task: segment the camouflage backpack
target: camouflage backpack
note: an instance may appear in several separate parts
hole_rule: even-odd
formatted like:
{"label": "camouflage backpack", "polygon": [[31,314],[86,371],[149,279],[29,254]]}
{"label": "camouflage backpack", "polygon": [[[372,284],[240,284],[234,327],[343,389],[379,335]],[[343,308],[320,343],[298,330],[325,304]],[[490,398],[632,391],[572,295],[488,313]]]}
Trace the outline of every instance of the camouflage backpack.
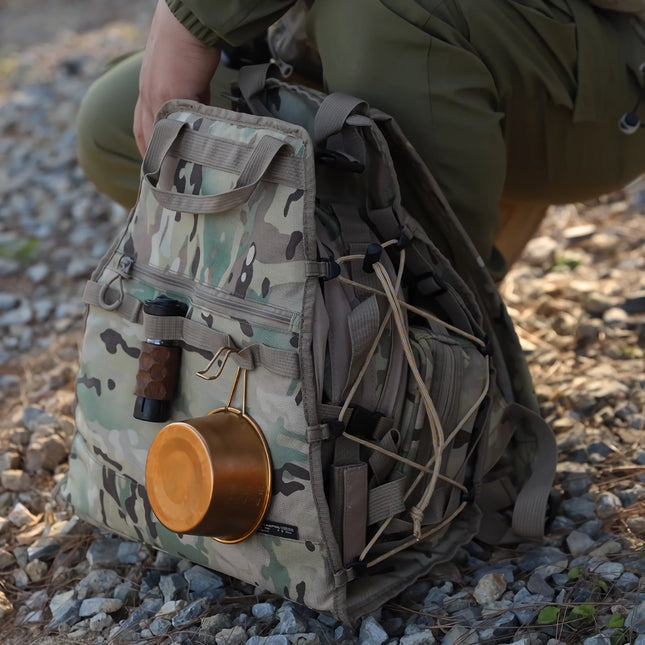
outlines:
{"label": "camouflage backpack", "polygon": [[241,107],[251,112],[230,111],[177,99],[161,110],[144,163],[138,204],[84,290],[88,309],[77,386],[76,431],[64,492],[77,514],[95,524],[243,580],[349,622],[379,607],[475,537],[491,542],[541,538],[556,459],[554,436],[539,416],[527,370],[510,320],[484,267],[428,171],[390,117],[347,95],[322,93],[267,77],[267,67],[250,67],[240,71]]}

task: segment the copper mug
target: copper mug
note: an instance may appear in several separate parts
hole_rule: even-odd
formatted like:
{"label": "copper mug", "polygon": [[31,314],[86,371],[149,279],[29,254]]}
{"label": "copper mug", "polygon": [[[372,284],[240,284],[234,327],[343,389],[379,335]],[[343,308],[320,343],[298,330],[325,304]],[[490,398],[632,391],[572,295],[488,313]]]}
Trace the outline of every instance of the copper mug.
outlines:
{"label": "copper mug", "polygon": [[210,536],[223,543],[237,543],[250,536],[260,524],[269,504],[271,487],[271,466],[269,450],[262,432],[256,423],[244,412],[227,406],[213,411],[206,416],[168,424],[160,432],[153,441],[147,457],[145,476],[147,494],[154,513],[165,527],[176,533]]}

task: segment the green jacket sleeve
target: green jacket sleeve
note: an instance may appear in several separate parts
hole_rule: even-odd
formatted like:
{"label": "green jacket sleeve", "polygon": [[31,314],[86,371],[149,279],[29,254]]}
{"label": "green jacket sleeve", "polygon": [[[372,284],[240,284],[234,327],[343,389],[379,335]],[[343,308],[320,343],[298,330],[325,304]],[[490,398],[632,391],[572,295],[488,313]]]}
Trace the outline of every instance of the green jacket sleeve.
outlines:
{"label": "green jacket sleeve", "polygon": [[177,19],[195,36],[206,45],[215,45],[223,40],[233,46],[240,45],[261,34],[293,4],[295,0],[166,0],[168,6]]}

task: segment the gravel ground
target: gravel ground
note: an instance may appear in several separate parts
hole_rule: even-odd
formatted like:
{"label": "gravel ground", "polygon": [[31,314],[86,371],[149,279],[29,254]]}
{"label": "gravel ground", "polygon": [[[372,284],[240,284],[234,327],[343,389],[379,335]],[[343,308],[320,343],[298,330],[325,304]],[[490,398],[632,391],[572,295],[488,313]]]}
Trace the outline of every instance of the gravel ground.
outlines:
{"label": "gravel ground", "polygon": [[[461,550],[457,558],[357,625],[349,627],[244,584],[92,528],[70,516],[52,497],[52,488],[63,475],[73,428],[73,387],[83,310],[79,299],[83,284],[126,214],[97,193],[83,177],[75,158],[74,114],[82,94],[109,58],[141,45],[142,10],[150,3],[132,2],[128,8],[133,22],[112,23],[90,32],[64,32],[39,45],[18,37],[4,41],[0,65],[0,148],[4,169],[0,176],[0,588],[0,634],[4,643],[188,643],[247,644],[328,643],[469,645],[479,643],[645,645],[645,447],[641,436],[645,423],[645,238],[643,185],[594,203],[553,207],[540,232],[501,287],[529,359],[544,414],[556,432],[560,451],[557,483],[563,501],[544,544],[488,550],[474,543]],[[17,5],[0,1],[3,31]],[[25,0],[23,15],[33,4]]]}

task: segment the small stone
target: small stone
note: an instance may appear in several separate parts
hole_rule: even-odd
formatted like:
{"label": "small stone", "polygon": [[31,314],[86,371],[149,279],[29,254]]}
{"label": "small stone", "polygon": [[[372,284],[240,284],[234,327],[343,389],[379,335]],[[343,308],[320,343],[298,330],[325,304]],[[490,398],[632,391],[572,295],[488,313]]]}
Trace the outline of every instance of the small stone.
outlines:
{"label": "small stone", "polygon": [[4,592],[0,590],[0,621],[2,619],[13,611],[13,605]]}
{"label": "small stone", "polygon": [[159,586],[166,601],[173,600],[182,594],[187,588],[188,584],[184,576],[178,573],[174,573],[166,576],[161,576]]}
{"label": "small stone", "polygon": [[483,576],[477,584],[473,592],[473,596],[480,606],[485,607],[494,601],[499,599],[506,589],[506,581],[503,575],[499,573],[493,572]]}
{"label": "small stone", "polygon": [[49,607],[52,615],[52,619],[47,628],[54,629],[63,624],[74,625],[79,619],[79,612],[81,601],[74,599],[74,590],[69,590],[55,595],[49,603]]}
{"label": "small stone", "polygon": [[645,291],[642,290],[627,296],[623,305],[624,310],[629,314],[636,314],[645,313]]}
{"label": "small stone", "polygon": [[614,582],[620,578],[624,571],[624,565],[619,562],[605,562],[595,567],[593,567],[592,572],[607,582]]}
{"label": "small stone", "polygon": [[215,637],[215,641],[217,645],[243,645],[247,642],[248,636],[245,629],[242,626],[238,625],[231,628],[222,629]]}
{"label": "small stone", "polygon": [[164,617],[171,617],[175,615],[182,609],[186,606],[186,601],[182,600],[173,600],[169,601],[165,601],[157,613],[157,616]]}
{"label": "small stone", "polygon": [[17,492],[26,491],[30,489],[32,484],[30,476],[22,470],[14,469],[8,469],[0,474],[0,480],[3,487],[7,490]]}
{"label": "small stone", "polygon": [[252,613],[255,618],[266,618],[274,615],[276,610],[275,606],[271,603],[267,602],[263,602],[254,604],[252,608]]}
{"label": "small stone", "polygon": [[562,501],[561,506],[562,510],[566,516],[575,521],[583,521],[592,519],[596,516],[595,509],[595,504],[593,500],[585,497],[576,497]]}
{"label": "small stone", "polygon": [[527,588],[530,592],[541,596],[547,600],[551,600],[556,592],[553,589],[545,580],[541,575],[534,573],[527,582]]}
{"label": "small stone", "polygon": [[592,224],[584,224],[576,226],[570,227],[563,231],[563,237],[570,242],[577,242],[591,238],[596,233],[597,227]]}
{"label": "small stone", "polygon": [[0,472],[3,472],[7,470],[18,470],[20,463],[20,455],[16,452],[8,451],[0,454]]}
{"label": "small stone", "polygon": [[297,613],[293,605],[289,602],[285,602],[276,612],[279,619],[278,625],[274,629],[272,633],[275,634],[294,634],[303,633],[308,630],[306,624]]}
{"label": "small stone", "polygon": [[615,494],[608,492],[604,492],[599,495],[596,501],[595,511],[598,518],[603,519],[607,519],[619,513],[622,509],[622,504],[619,498]]}
{"label": "small stone", "polygon": [[150,624],[149,628],[151,633],[155,636],[160,636],[168,632],[172,626],[172,622],[166,618],[162,618],[156,617]]}
{"label": "small stone", "polygon": [[3,548],[0,548],[0,570],[3,570],[13,566],[15,566],[16,562],[15,558],[10,552]]}
{"label": "small stone", "polygon": [[602,544],[591,551],[589,555],[596,558],[619,554],[623,551],[623,546],[616,540],[608,540]]}
{"label": "small stone", "polygon": [[133,581],[124,581],[114,587],[113,597],[121,600],[124,606],[130,605],[135,603],[136,597],[136,593]]}
{"label": "small stone", "polygon": [[628,527],[635,535],[641,539],[645,539],[645,517],[637,517],[628,518],[626,521]]}
{"label": "small stone", "polygon": [[87,551],[86,556],[91,567],[105,567],[109,568],[121,564],[118,555],[118,549],[123,540],[112,538],[105,538],[95,540],[91,543]]}
{"label": "small stone", "polygon": [[9,521],[16,526],[20,528],[33,525],[38,521],[38,517],[29,511],[21,502],[17,502],[8,516]]}
{"label": "small stone", "polygon": [[583,640],[583,645],[611,645],[611,640],[608,636],[598,635],[593,635],[595,636],[588,637]]}
{"label": "small stone", "polygon": [[645,601],[643,601],[629,612],[625,621],[625,626],[631,629],[635,634],[645,634]]}
{"label": "small stone", "polygon": [[63,439],[54,433],[53,435],[36,439],[31,442],[25,454],[25,470],[32,473],[39,472],[44,470],[53,472],[58,465],[67,459],[68,452],[67,447]]}
{"label": "small stone", "polygon": [[387,641],[389,637],[383,628],[373,616],[367,616],[362,620],[359,632],[358,641],[359,645],[381,645]]}
{"label": "small stone", "polygon": [[634,591],[639,587],[640,579],[634,574],[630,572],[624,572],[615,582],[615,586],[623,592],[627,593],[628,592]]}
{"label": "small stone", "polygon": [[112,625],[114,621],[111,616],[104,612],[100,612],[89,619],[89,627],[90,631],[95,632],[99,632],[104,630]]}
{"label": "small stone", "polygon": [[88,594],[99,596],[104,596],[107,594],[119,584],[122,578],[114,569],[93,569],[77,584],[77,589],[86,589]]}
{"label": "small stone", "polygon": [[586,553],[592,549],[595,543],[595,542],[590,536],[583,532],[575,530],[572,530],[566,538],[566,542],[570,552],[574,557]]}
{"label": "small stone", "polygon": [[476,645],[479,641],[477,630],[473,628],[470,629],[461,625],[456,625],[447,632],[441,641],[441,645]]}
{"label": "small stone", "polygon": [[198,598],[207,595],[213,598],[217,597],[216,590],[220,589],[224,587],[224,582],[221,577],[212,571],[198,565],[194,565],[182,573],[187,580],[190,593],[196,595],[193,597]]}
{"label": "small stone", "polygon": [[619,307],[612,307],[605,311],[602,317],[605,324],[610,327],[616,327],[621,328],[625,327],[629,319],[627,312],[623,309]]}
{"label": "small stone", "polygon": [[429,629],[427,629],[414,633],[406,634],[399,639],[399,645],[434,645],[436,641],[433,634]]}
{"label": "small stone", "polygon": [[576,335],[576,331],[578,327],[578,318],[575,316],[567,312],[560,312],[552,321],[552,327],[556,334],[567,337],[574,336]]}
{"label": "small stone", "polygon": [[118,546],[116,555],[119,563],[122,564],[136,564],[142,561],[146,558],[146,554],[145,550],[138,542],[126,541],[121,541]]}
{"label": "small stone", "polygon": [[523,256],[523,260],[529,264],[546,270],[550,269],[554,265],[556,253],[558,250],[558,244],[553,238],[545,236],[536,237],[529,241],[524,250]]}
{"label": "small stone", "polygon": [[206,611],[210,605],[211,599],[207,597],[192,602],[177,613],[177,614],[172,620],[173,626],[178,629],[185,627],[194,621]]}
{"label": "small stone", "polygon": [[121,609],[123,605],[119,599],[113,598],[90,598],[82,601],[79,611],[79,617],[86,617],[95,615],[101,612],[109,613],[113,613]]}
{"label": "small stone", "polygon": [[37,582],[43,579],[46,574],[48,570],[48,566],[46,563],[39,560],[33,560],[26,565],[24,569],[27,574],[32,582]]}

